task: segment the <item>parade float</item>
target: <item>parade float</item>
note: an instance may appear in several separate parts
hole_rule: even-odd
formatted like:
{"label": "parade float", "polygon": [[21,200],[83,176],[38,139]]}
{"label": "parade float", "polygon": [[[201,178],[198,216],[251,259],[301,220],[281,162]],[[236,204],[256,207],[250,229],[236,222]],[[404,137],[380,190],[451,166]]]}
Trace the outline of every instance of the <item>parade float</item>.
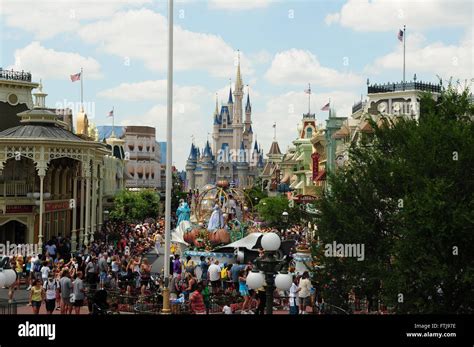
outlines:
{"label": "parade float", "polygon": [[[244,239],[250,234],[257,231],[253,218],[253,209],[252,202],[245,190],[231,185],[226,181],[220,181],[215,185],[208,184],[204,186],[199,193],[192,196],[187,201],[182,201],[177,211],[178,223],[176,228],[172,233],[172,242],[178,245],[180,253],[185,256],[190,256],[198,262],[201,256],[216,259],[223,263],[234,263],[238,257],[238,247],[229,247],[232,243]],[[258,252],[255,242],[244,242],[249,251]],[[241,256],[243,262],[245,257]]]}

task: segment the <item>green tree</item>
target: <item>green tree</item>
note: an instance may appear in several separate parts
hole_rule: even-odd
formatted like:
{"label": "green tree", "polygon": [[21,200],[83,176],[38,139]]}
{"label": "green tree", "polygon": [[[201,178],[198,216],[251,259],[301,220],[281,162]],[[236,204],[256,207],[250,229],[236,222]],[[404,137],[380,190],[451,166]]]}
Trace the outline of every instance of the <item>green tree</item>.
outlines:
{"label": "green tree", "polygon": [[[275,197],[271,197],[263,198],[256,207],[259,215],[261,218],[268,226],[280,229],[299,223],[301,219],[301,210],[297,207],[289,208],[289,200],[284,196],[277,196]],[[284,211],[288,212],[288,221],[286,224],[283,220],[282,215]]]}
{"label": "green tree", "polygon": [[319,235],[323,243],[359,243],[365,246],[365,259],[361,262],[354,258],[322,257],[324,295],[336,305],[347,306],[347,292],[353,288],[359,295],[368,297],[373,309],[379,298],[400,313],[451,313],[472,312],[474,308],[472,285],[474,277],[474,254],[469,248],[474,242],[472,230],[474,223],[474,108],[468,90],[459,92],[450,84],[436,101],[430,94],[421,94],[421,108],[419,121],[401,117],[395,122],[387,120],[378,125],[370,120],[374,133],[350,148],[350,166],[329,176],[330,189],[318,204],[321,214],[318,220]]}
{"label": "green tree", "polygon": [[159,204],[160,197],[158,193],[152,190],[147,190],[133,191],[123,190],[115,196],[113,209],[110,213],[111,220],[118,221],[124,221],[128,223],[133,222],[141,222],[147,218],[158,218]]}

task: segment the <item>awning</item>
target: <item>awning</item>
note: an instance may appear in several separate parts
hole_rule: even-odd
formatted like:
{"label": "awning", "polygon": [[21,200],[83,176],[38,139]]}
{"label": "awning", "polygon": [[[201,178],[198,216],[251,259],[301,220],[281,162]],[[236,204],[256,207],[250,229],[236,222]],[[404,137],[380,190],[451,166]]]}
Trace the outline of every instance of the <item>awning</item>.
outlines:
{"label": "awning", "polygon": [[325,170],[321,170],[318,174],[315,180],[316,181],[326,180],[326,172]]}
{"label": "awning", "polygon": [[263,234],[261,233],[253,232],[255,233],[251,233],[247,236],[230,244],[223,246],[217,248],[216,250],[226,248],[235,248],[233,249],[241,248],[245,248],[249,250],[251,250],[255,248],[259,239]]}

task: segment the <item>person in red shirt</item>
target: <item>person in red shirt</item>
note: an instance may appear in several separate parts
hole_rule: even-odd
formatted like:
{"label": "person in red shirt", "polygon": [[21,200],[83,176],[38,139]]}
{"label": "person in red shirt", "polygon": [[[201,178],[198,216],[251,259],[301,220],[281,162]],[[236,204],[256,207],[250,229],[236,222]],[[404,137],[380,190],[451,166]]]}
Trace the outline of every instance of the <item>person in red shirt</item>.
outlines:
{"label": "person in red shirt", "polygon": [[197,286],[196,290],[190,295],[191,311],[192,313],[197,314],[206,314],[206,307],[205,307],[203,295],[201,293],[203,289],[202,283],[198,283]]}

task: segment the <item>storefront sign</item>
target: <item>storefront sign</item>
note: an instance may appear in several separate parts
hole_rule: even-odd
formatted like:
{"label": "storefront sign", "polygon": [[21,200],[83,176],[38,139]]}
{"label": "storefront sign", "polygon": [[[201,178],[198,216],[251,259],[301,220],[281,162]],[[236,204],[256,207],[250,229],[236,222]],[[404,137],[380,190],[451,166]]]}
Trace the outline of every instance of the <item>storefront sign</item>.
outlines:
{"label": "storefront sign", "polygon": [[69,200],[64,200],[66,201],[50,202],[45,202],[44,207],[45,212],[55,211],[68,209],[70,208],[70,204]]}
{"label": "storefront sign", "polygon": [[33,209],[33,206],[31,205],[7,205],[6,208],[6,212],[7,214],[24,213],[32,213]]}
{"label": "storefront sign", "polygon": [[318,199],[316,196],[310,195],[303,195],[299,194],[301,195],[296,195],[294,200],[298,203],[311,203],[317,200]]}
{"label": "storefront sign", "polygon": [[313,168],[312,173],[312,177],[313,181],[317,178],[319,171],[319,164],[320,154],[316,152],[314,154],[313,152],[311,156],[312,158]]}

